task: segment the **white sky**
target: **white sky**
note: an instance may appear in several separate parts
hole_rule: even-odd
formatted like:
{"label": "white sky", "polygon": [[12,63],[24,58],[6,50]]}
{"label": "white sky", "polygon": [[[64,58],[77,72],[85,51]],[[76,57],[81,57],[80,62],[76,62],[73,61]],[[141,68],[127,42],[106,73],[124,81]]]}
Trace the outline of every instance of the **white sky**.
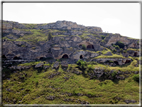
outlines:
{"label": "white sky", "polygon": [[119,33],[123,36],[125,36],[135,38],[140,38],[140,4],[138,3],[3,3],[3,20],[15,21],[21,23],[48,23],[55,22],[59,20],[63,20],[77,22],[75,23],[87,26],[96,26],[101,27],[104,32],[113,33]]}

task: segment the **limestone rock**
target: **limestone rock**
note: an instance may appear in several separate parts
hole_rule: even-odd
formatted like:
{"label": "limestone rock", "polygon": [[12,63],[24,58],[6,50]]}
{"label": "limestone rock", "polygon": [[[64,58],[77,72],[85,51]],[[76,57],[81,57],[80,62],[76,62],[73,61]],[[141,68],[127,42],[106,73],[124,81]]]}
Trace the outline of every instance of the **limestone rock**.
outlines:
{"label": "limestone rock", "polygon": [[43,67],[44,63],[42,62],[39,63],[35,65],[35,68],[39,68]]}
{"label": "limestone rock", "polygon": [[62,61],[61,64],[62,67],[64,68],[68,68],[68,62],[66,61]]}
{"label": "limestone rock", "polygon": [[53,69],[58,69],[59,67],[59,62],[56,61],[53,66]]}

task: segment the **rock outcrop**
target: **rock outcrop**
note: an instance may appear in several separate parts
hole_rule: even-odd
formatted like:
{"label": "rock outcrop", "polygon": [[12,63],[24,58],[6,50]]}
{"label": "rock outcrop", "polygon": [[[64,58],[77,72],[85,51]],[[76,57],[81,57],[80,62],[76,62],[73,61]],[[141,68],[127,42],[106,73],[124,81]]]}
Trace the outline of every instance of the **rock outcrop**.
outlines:
{"label": "rock outcrop", "polygon": [[[124,37],[119,34],[104,33],[100,27],[86,27],[82,25],[79,25],[76,23],[68,21],[58,21],[54,23],[44,24],[24,24],[16,22],[8,21],[3,21],[2,24],[2,42],[2,59],[5,60],[38,60],[59,59],[69,59],[68,63],[69,62],[72,63],[80,59],[86,60],[94,58],[100,55],[101,55],[101,51],[105,51],[108,47],[112,52],[108,52],[104,55],[111,56],[113,55],[113,51],[116,48],[111,45],[114,44],[119,41],[120,41],[124,44],[125,48],[122,50],[127,50],[128,48],[137,49],[139,48],[139,40],[135,39],[130,39],[126,37]],[[139,50],[128,50],[126,53],[122,52],[121,53],[124,57],[132,56],[133,57],[138,57],[139,55]],[[121,60],[123,61],[117,61],[119,65],[123,65],[127,61]],[[109,59],[97,59],[97,61],[102,62],[107,62],[105,61]],[[48,35],[50,31],[52,35],[52,37],[49,41]],[[116,53],[116,54],[120,54],[120,50],[118,49],[117,48]],[[111,58],[111,61],[116,61],[116,59],[112,60]],[[96,51],[100,51],[99,53]],[[102,37],[103,34],[103,39]]]}

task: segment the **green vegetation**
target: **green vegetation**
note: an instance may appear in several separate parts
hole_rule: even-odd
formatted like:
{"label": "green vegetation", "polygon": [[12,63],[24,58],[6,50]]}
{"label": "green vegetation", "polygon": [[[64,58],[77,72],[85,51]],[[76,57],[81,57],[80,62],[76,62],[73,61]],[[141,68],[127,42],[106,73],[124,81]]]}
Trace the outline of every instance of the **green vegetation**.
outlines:
{"label": "green vegetation", "polygon": [[[83,71],[76,68],[80,67],[82,70],[82,68],[86,68],[90,73],[93,68],[100,67],[100,65],[93,65],[86,62],[80,60],[76,63],[79,65],[73,64],[69,64],[68,69],[70,72],[67,72],[62,69],[60,65],[59,70],[55,72],[51,65],[51,67],[46,70],[42,69],[43,70],[39,73],[37,69],[34,69],[34,67],[32,67],[28,69],[9,74],[9,79],[3,79],[3,84],[2,93],[3,95],[2,100],[4,104],[78,104],[82,103],[77,100],[88,102],[91,104],[127,104],[123,101],[126,100],[133,100],[137,101],[133,104],[138,104],[139,102],[139,86],[136,81],[137,81],[138,77],[133,74],[124,80],[120,80],[117,82],[111,80],[107,80],[101,81],[97,79],[89,79],[82,75],[78,75],[71,72],[76,70],[81,72]],[[24,66],[27,65],[33,65],[41,62],[30,62],[32,63],[19,64]],[[48,78],[51,77],[49,76],[56,73],[57,72],[60,72],[60,75],[57,75],[52,78]],[[116,71],[111,75],[115,77],[116,73]],[[66,101],[68,100],[66,99],[72,99],[70,100]],[[64,78],[68,78],[67,80]],[[78,66],[81,65],[82,67]],[[51,100],[50,98],[51,95]],[[132,104],[134,103],[129,103]]]}
{"label": "green vegetation", "polygon": [[125,48],[123,47],[125,46],[123,42],[119,41],[118,41],[114,44],[117,45],[121,48]]}
{"label": "green vegetation", "polygon": [[86,50],[87,47],[83,44],[82,47],[82,49]]}
{"label": "green vegetation", "polygon": [[[24,36],[20,37],[17,39],[15,40],[18,41],[23,41],[28,42],[34,44],[35,44],[40,41],[47,41],[48,40],[48,36],[44,33],[43,34],[42,30],[38,29],[22,29],[22,30],[26,32],[32,32],[29,34],[25,34]],[[20,29],[20,30],[21,30],[21,29]]]}
{"label": "green vegetation", "polygon": [[133,74],[133,80],[137,82],[139,82],[139,74],[135,74],[134,76]]}
{"label": "green vegetation", "polygon": [[125,58],[121,55],[114,54],[111,56],[102,55],[95,57],[95,59],[102,58]]}
{"label": "green vegetation", "polygon": [[103,35],[100,37],[103,39],[106,37]]}

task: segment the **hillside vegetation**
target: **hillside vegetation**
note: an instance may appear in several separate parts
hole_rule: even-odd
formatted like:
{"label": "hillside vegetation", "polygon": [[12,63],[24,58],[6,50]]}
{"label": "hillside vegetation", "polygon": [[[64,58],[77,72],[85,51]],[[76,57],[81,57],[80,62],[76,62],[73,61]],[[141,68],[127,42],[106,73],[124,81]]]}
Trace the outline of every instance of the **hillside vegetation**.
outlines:
{"label": "hillside vegetation", "polygon": [[54,23],[38,24],[25,24],[16,22],[8,21],[3,21],[2,44],[2,100],[3,104],[89,104],[139,104],[139,86],[140,80],[139,69],[141,66],[141,58],[139,52],[140,41],[136,39],[125,37],[119,34],[107,33],[103,32],[100,27],[86,27],[82,25],[78,25],[77,23],[68,21],[58,21]]}

